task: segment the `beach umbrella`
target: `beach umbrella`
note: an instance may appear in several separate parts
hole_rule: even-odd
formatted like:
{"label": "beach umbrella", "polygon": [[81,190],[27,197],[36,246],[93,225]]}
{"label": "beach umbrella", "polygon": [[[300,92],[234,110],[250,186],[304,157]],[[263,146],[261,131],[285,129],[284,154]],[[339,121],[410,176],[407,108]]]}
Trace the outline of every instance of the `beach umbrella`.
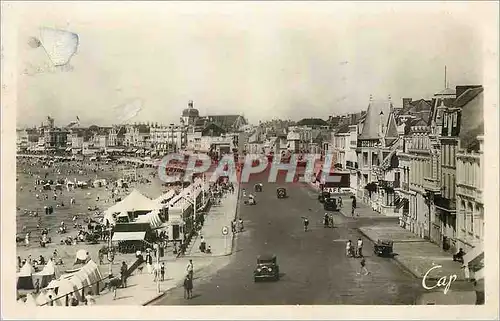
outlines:
{"label": "beach umbrella", "polygon": [[86,261],[88,257],[88,251],[84,250],[85,249],[81,249],[77,251],[76,256],[77,260],[80,261]]}

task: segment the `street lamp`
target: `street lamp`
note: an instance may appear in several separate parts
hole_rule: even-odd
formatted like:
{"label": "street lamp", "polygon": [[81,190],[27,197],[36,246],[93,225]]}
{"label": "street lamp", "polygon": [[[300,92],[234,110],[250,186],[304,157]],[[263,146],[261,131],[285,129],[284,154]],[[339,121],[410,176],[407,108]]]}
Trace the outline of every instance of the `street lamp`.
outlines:
{"label": "street lamp", "polygon": [[[187,201],[192,205],[193,205],[193,211],[192,226],[193,231],[195,226],[196,212],[196,197],[192,198],[195,200],[193,200],[185,196],[183,198]],[[191,194],[189,193],[186,195],[188,196]]]}
{"label": "street lamp", "polygon": [[157,291],[159,293],[161,292],[160,285],[160,246],[159,241],[157,241],[156,246],[156,272],[155,270],[156,275]]}
{"label": "street lamp", "polygon": [[109,275],[112,275],[112,267],[114,260],[115,256],[115,252],[113,247],[112,246],[112,229],[110,226],[108,229],[109,235],[108,242],[107,259],[109,263]]}

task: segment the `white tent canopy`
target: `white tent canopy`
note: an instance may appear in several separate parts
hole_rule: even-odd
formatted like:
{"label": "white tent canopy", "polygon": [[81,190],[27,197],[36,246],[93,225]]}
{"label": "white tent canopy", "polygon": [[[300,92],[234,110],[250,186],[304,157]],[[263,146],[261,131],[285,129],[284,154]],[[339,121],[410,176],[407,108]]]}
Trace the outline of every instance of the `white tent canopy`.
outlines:
{"label": "white tent canopy", "polygon": [[106,210],[104,214],[104,218],[109,220],[111,224],[114,223],[113,214],[117,213],[139,211],[151,211],[160,207],[157,202],[147,197],[142,194],[135,188],[130,194],[121,201]]}
{"label": "white tent canopy", "polygon": [[55,265],[53,261],[51,260],[49,260],[43,269],[37,274],[40,275],[54,275],[55,273]]}
{"label": "white tent canopy", "polygon": [[33,276],[31,275],[35,273],[35,270],[31,264],[27,261],[21,268],[18,274],[19,277],[22,277]]}
{"label": "white tent canopy", "polygon": [[154,200],[159,204],[163,205],[165,205],[161,203],[165,201],[170,201],[176,194],[175,190],[173,189],[172,189],[167,192],[168,193],[163,194]]}
{"label": "white tent canopy", "polygon": [[137,220],[138,223],[150,223],[151,228],[154,229],[161,227],[163,223],[160,218],[159,215],[159,210],[155,210],[145,215],[139,216]]}
{"label": "white tent canopy", "polygon": [[65,306],[65,295],[75,291],[75,295],[81,300],[81,289],[83,286],[91,288],[94,293],[98,293],[95,287],[100,286],[99,290],[103,289],[104,284],[103,282],[95,283],[103,278],[96,263],[91,260],[76,272],[65,278],[63,276],[58,280],[53,283],[49,284],[52,288],[58,288],[57,296],[59,299],[54,302],[54,306],[55,305]]}

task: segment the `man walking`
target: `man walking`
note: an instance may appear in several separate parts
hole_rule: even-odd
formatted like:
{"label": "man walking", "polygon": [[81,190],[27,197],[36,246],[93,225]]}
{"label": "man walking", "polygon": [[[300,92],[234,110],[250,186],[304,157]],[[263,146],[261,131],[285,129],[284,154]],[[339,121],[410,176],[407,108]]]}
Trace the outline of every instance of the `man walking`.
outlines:
{"label": "man walking", "polygon": [[356,207],[356,199],[353,195],[352,200],[352,216],[353,218],[355,213]]}
{"label": "man walking", "polygon": [[128,271],[128,267],[125,261],[123,261],[120,271],[121,271],[121,275],[122,287],[125,288],[127,287],[127,280],[128,274],[127,276]]}
{"label": "man walking", "polygon": [[348,258],[351,254],[351,250],[352,246],[351,240],[348,240],[346,244],[346,255]]}
{"label": "man walking", "polygon": [[359,257],[363,257],[362,250],[363,246],[363,242],[361,238],[358,238],[357,245],[357,251],[356,255]]}
{"label": "man walking", "polygon": [[165,279],[165,265],[163,261],[160,268],[160,271],[161,281],[164,281]]}
{"label": "man walking", "polygon": [[187,267],[187,271],[188,275],[192,280],[194,272],[194,268],[192,260],[190,259],[188,264]]}
{"label": "man walking", "polygon": [[192,277],[189,276],[189,274],[185,276],[184,283],[184,298],[187,299],[191,299],[192,297],[193,282]]}
{"label": "man walking", "polygon": [[361,274],[361,272],[364,272],[364,275],[368,275],[370,273],[367,269],[366,267],[366,263],[365,258],[362,258],[360,262],[360,272],[356,273],[359,274],[357,275]]}

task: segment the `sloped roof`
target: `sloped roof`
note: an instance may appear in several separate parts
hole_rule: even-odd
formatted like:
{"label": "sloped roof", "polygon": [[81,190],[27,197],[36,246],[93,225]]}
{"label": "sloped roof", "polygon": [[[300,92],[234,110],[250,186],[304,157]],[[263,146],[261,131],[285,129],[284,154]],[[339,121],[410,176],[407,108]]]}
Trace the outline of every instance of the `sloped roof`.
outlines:
{"label": "sloped roof", "polygon": [[209,115],[204,117],[204,119],[217,124],[226,130],[232,128],[247,124],[247,122],[245,118],[240,115]]}
{"label": "sloped roof", "polygon": [[391,112],[391,113],[388,120],[387,129],[385,133],[385,137],[388,138],[396,138],[399,136],[396,123],[395,116],[394,112]]}
{"label": "sloped roof", "polygon": [[483,86],[475,88],[471,88],[467,90],[458,97],[455,101],[453,105],[455,107],[462,107],[464,106],[471,101],[477,96],[484,91],[484,90]]}
{"label": "sloped roof", "polygon": [[[384,125],[388,123],[387,122],[392,109],[392,102],[388,101],[371,101],[368,107],[366,117],[364,123],[363,129],[360,136],[360,139],[379,139],[379,126],[381,121]],[[383,113],[381,116],[381,112]]]}
{"label": "sloped roof", "polygon": [[112,206],[105,211],[107,213],[118,213],[132,211],[142,211],[153,210],[158,208],[158,204],[141,193],[135,188],[132,192],[121,201]]}
{"label": "sloped roof", "polygon": [[336,129],[335,134],[341,134],[348,133],[350,132],[349,127],[351,126],[347,123],[337,128],[337,131]]}
{"label": "sloped roof", "polygon": [[456,93],[456,89],[454,88],[445,88],[445,89],[435,94],[435,96],[440,96],[455,95]]}
{"label": "sloped roof", "polygon": [[462,107],[461,118],[461,127],[459,135],[461,147],[470,150],[478,150],[479,146],[479,142],[477,140],[477,136],[484,134],[483,98],[483,87],[478,88],[474,88],[466,90],[456,101],[454,105]]}

